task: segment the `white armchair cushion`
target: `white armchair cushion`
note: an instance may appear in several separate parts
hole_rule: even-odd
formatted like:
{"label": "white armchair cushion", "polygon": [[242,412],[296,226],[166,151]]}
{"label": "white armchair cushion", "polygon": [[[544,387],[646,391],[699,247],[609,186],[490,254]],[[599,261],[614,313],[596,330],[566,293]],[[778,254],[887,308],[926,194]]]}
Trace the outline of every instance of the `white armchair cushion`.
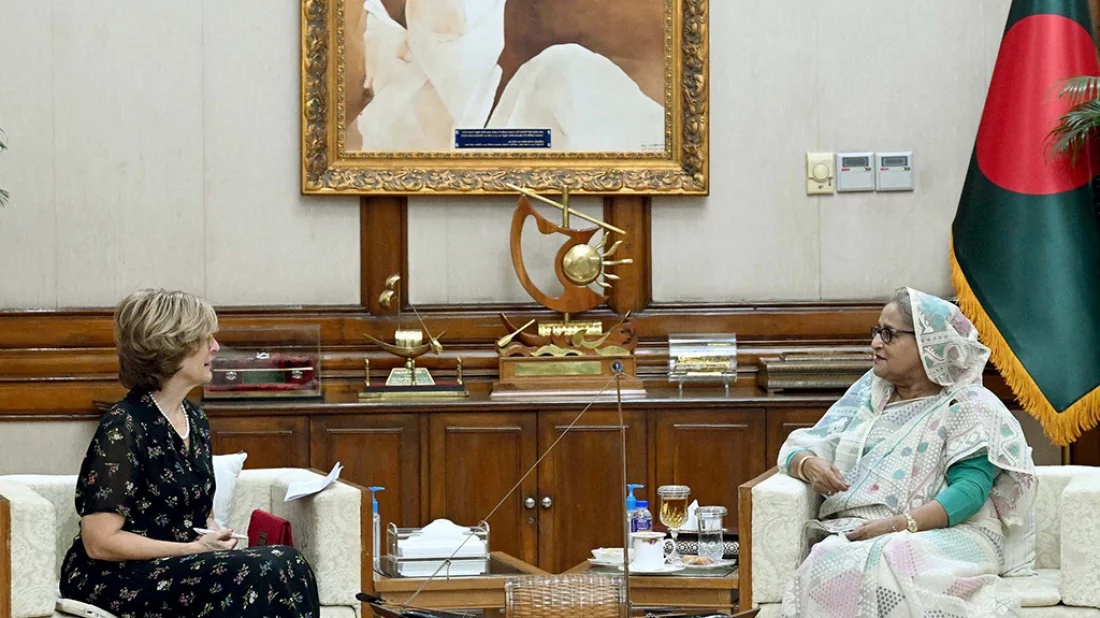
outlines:
{"label": "white armchair cushion", "polygon": [[322,605],[359,605],[354,595],[361,590],[361,491],[342,483],[335,483],[317,494],[289,502],[284,501],[289,484],[311,478],[321,479],[320,475],[306,470],[289,470],[275,479],[271,487],[272,513],[291,522],[292,533],[296,547],[309,561],[316,576]]}
{"label": "white armchair cushion", "polygon": [[1061,574],[1058,569],[1040,569],[1032,576],[1002,577],[999,582],[1001,589],[1020,598],[1022,607],[1045,607],[1057,605],[1061,600],[1060,590]]}
{"label": "white armchair cushion", "polygon": [[233,454],[212,456],[215,479],[215,492],[213,500],[213,513],[216,524],[221,528],[229,527],[230,511],[237,481],[247,457],[247,453],[241,452]]}
{"label": "white armchair cushion", "polygon": [[7,475],[0,478],[0,482],[12,482],[25,486],[50,502],[54,508],[54,532],[56,552],[56,563],[55,578],[59,577],[62,560],[70,548],[80,528],[80,517],[75,508],[75,492],[77,479],[77,475]]}
{"label": "white armchair cushion", "polygon": [[27,486],[9,481],[0,481],[0,494],[10,503],[11,517],[11,576],[12,590],[11,609],[13,618],[25,618],[52,615],[56,598],[56,555],[53,505]]}
{"label": "white armchair cushion", "polygon": [[1100,525],[1100,476],[1095,469],[1074,475],[1062,494],[1060,507],[1061,553],[1061,568],[1062,572],[1061,595],[1063,602],[1069,605],[1100,607],[1100,553],[1098,545]]}
{"label": "white armchair cushion", "polygon": [[1036,471],[1039,481],[1036,495],[1034,517],[1036,528],[1036,569],[1055,569],[1061,566],[1061,531],[1059,519],[1059,508],[1063,491],[1075,475],[1089,472],[1090,468],[1079,466],[1037,466]]}
{"label": "white armchair cushion", "polygon": [[229,528],[246,535],[251,514],[256,509],[261,509],[268,512],[272,512],[271,485],[279,475],[286,473],[289,469],[258,469],[254,470],[243,470],[238,478],[230,511],[229,522]]}
{"label": "white armchair cushion", "polygon": [[783,589],[804,558],[806,551],[803,540],[804,524],[815,516],[819,507],[820,499],[807,484],[781,473],[777,473],[752,488],[752,596],[755,603],[781,602]]}

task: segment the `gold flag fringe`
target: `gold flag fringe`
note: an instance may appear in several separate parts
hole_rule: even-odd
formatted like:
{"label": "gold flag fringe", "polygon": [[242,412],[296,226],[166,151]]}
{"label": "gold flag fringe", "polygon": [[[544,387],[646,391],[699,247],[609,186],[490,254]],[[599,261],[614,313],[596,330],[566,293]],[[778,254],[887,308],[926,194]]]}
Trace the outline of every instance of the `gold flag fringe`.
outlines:
{"label": "gold flag fringe", "polygon": [[1060,413],[1055,410],[1011,349],[972,291],[956,258],[952,238],[950,257],[953,283],[957,293],[960,308],[976,327],[984,344],[991,349],[992,362],[1009,386],[1024,410],[1040,422],[1047,436],[1057,445],[1064,446],[1076,441],[1082,433],[1096,427],[1100,419],[1100,387],[1091,391]]}

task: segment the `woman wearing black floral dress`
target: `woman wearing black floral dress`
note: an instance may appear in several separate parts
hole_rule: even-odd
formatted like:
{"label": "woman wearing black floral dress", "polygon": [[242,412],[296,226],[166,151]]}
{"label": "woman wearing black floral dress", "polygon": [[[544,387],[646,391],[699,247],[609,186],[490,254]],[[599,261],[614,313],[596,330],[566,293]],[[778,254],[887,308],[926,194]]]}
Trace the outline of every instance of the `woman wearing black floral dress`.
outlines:
{"label": "woman wearing black floral dress", "polygon": [[319,618],[318,594],[314,574],[303,556],[291,547],[273,546],[236,550],[231,529],[200,536],[192,529],[197,526],[216,528],[212,516],[214,478],[208,419],[200,408],[183,399],[191,388],[210,381],[210,363],[217,351],[217,320],[210,305],[188,293],[141,289],[125,299],[115,312],[115,339],[119,351],[120,379],[133,390],[102,417],[83,463],[77,485],[76,508],[81,517],[81,531],[62,562],[61,595],[106,609],[122,618],[251,617]]}

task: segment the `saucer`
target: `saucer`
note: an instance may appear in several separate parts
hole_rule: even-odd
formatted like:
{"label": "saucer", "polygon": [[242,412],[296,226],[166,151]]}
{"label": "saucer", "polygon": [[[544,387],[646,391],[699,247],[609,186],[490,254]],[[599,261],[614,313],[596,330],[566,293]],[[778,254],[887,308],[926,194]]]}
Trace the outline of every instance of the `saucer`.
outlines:
{"label": "saucer", "polygon": [[[675,564],[663,564],[653,569],[642,569],[631,565],[630,572],[633,574],[664,574],[682,571],[685,570],[686,566],[682,564],[679,563]],[[619,564],[617,567],[620,571],[624,570],[623,565]]]}
{"label": "saucer", "polygon": [[613,567],[616,566],[622,567],[622,561],[607,561],[601,560],[594,558],[588,558],[587,561],[593,565]]}

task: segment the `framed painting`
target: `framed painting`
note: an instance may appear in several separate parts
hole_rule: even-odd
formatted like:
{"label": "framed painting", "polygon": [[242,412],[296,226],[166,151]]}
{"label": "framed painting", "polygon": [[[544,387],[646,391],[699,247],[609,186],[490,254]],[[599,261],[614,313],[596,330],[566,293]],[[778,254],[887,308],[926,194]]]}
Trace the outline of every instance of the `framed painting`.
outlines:
{"label": "framed painting", "polygon": [[307,194],[509,194],[508,183],[551,193],[568,187],[572,193],[706,194],[708,190],[708,0],[330,0],[302,0],[301,54],[302,136],[302,191]]}

